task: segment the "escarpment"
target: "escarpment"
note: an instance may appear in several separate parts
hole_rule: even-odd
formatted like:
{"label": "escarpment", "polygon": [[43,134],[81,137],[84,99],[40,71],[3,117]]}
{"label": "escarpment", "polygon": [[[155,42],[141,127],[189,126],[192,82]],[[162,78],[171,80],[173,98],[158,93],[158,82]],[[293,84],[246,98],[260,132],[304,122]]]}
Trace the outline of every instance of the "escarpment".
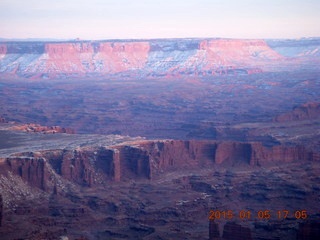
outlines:
{"label": "escarpment", "polygon": [[46,42],[5,42],[0,44],[0,73],[29,78],[56,78],[70,76],[87,76],[91,74],[102,76],[116,74],[134,75],[138,74],[158,76],[182,74],[189,75],[195,75],[248,74],[261,72],[268,61],[278,60],[284,58],[270,48],[264,40],[200,39],[169,39],[165,40],[156,40],[88,41]]}
{"label": "escarpment", "polygon": [[2,174],[9,170],[19,176],[31,185],[44,190],[50,185],[50,189],[54,184],[49,179],[54,179],[53,175],[59,176],[67,180],[80,185],[90,187],[112,181],[126,181],[132,179],[152,179],[154,175],[158,175],[165,171],[173,171],[181,169],[209,168],[215,165],[221,165],[226,167],[239,166],[251,167],[269,165],[275,163],[299,161],[314,161],[313,153],[300,146],[276,146],[268,148],[259,143],[223,142],[206,140],[200,141],[192,140],[188,141],[172,140],[150,141],[142,140],[139,141],[107,147],[91,148],[87,147],[79,148],[72,150],[49,150],[45,151],[16,154],[1,161],[1,168]]}

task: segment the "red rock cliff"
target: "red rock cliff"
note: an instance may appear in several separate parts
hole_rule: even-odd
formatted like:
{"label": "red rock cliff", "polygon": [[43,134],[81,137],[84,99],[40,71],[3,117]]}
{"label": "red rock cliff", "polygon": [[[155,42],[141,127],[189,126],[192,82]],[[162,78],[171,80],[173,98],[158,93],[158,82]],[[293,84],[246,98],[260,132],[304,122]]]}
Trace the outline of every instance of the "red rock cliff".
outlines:
{"label": "red rock cliff", "polygon": [[23,157],[11,157],[13,158],[0,159],[0,164],[1,174],[5,174],[9,171],[21,177],[24,181],[28,182],[31,186],[39,188],[46,191],[46,184],[48,181],[49,173],[43,158]]}
{"label": "red rock cliff", "polygon": [[[309,161],[314,160],[313,153],[300,146],[291,147],[285,146],[275,146],[271,148],[265,147],[260,143],[221,142],[213,141],[191,141],[166,140],[162,141],[139,141],[132,143],[112,146],[107,148],[103,147],[97,148],[80,148],[73,150],[51,150],[33,153],[22,153],[10,158],[2,159],[1,163],[3,172],[11,171],[20,177],[31,185],[45,190],[48,184],[46,184],[53,171],[61,177],[65,179],[83,186],[92,186],[102,184],[108,181],[122,181],[139,178],[150,179],[156,174],[169,170],[211,167],[215,164],[221,164],[225,166],[258,166],[269,165],[277,162]],[[49,186],[52,188],[53,184]]]}
{"label": "red rock cliff", "polygon": [[[47,56],[46,63],[46,67],[45,72],[58,72],[71,73],[75,72],[78,73],[82,73],[86,71],[92,71],[91,63],[91,58],[94,52],[91,44],[87,43],[49,43],[45,45],[45,51]],[[90,61],[85,66],[82,61],[86,61]]]}

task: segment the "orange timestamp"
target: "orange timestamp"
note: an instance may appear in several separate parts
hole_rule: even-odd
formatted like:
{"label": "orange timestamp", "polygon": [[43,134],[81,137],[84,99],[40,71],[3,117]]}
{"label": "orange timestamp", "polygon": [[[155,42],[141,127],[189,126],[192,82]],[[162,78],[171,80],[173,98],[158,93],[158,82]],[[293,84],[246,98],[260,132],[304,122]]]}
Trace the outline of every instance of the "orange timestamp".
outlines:
{"label": "orange timestamp", "polygon": [[209,220],[230,220],[234,219],[251,220],[258,219],[263,220],[267,220],[272,218],[283,219],[289,218],[302,219],[306,219],[308,218],[307,211],[305,210],[298,210],[294,211],[284,210],[278,210],[274,211],[268,210],[264,209],[266,210],[259,210],[255,212],[254,211],[246,210],[235,211],[229,210],[222,211],[218,210],[210,210],[209,213]]}

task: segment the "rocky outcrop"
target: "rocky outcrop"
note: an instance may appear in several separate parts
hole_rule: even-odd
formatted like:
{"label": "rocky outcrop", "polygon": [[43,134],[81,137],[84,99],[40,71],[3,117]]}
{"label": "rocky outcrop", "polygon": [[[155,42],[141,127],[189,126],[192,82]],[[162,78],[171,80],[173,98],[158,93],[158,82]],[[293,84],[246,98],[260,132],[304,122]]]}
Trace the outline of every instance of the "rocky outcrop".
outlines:
{"label": "rocky outcrop", "polygon": [[315,160],[312,152],[308,151],[305,147],[301,146],[286,146],[280,145],[269,148],[265,147],[260,143],[252,143],[251,148],[250,165],[257,166],[279,162],[283,162],[304,161]]}
{"label": "rocky outcrop", "polygon": [[319,119],[320,117],[320,103],[316,102],[310,102],[294,108],[293,109],[293,110],[287,113],[282,114],[278,116],[274,119],[274,121],[279,122],[286,122],[295,121],[310,120]]}
{"label": "rocky outcrop", "polygon": [[152,171],[163,170],[170,168],[181,167],[190,167],[201,166],[210,164],[214,163],[214,157],[217,146],[217,142],[213,141],[196,141],[166,140],[161,141],[147,141],[139,143],[137,147],[144,149],[149,156],[152,162]]}
{"label": "rocky outcrop", "polygon": [[[242,166],[246,167],[271,165],[276,163],[298,161],[311,161],[317,159],[313,159],[313,153],[300,146],[276,146],[268,148],[259,143],[222,142],[212,141],[187,141],[173,140],[147,141],[143,140],[134,142],[107,147],[101,147],[97,148],[89,147],[78,148],[73,150],[50,150],[37,152],[21,153],[11,157],[2,159],[0,168],[2,173],[9,171],[13,172],[31,185],[44,190],[47,188],[48,179],[54,179],[53,173],[65,179],[83,186],[91,187],[96,185],[103,184],[108,181],[125,181],[131,179],[152,179],[154,175],[158,175],[165,171],[211,167],[216,164],[228,167],[235,166]],[[54,182],[50,184],[50,192],[53,192]]]}
{"label": "rocky outcrop", "polygon": [[49,173],[45,163],[45,159],[41,158],[29,157],[11,157],[13,158],[0,159],[0,174],[6,175],[9,171],[16,175],[20,176],[24,181],[28,182],[31,186],[39,188],[43,190],[46,190],[49,177]]}
{"label": "rocky outcrop", "polygon": [[126,74],[139,74],[156,76],[160,76],[182,74],[192,75],[239,74],[247,74],[261,72],[268,61],[282,59],[282,57],[268,46],[264,40],[201,39],[169,39],[167,40],[159,40],[137,41],[130,40],[116,41],[81,41],[59,42],[8,42],[0,44],[0,73],[9,73],[20,76],[37,78],[62,77],[67,75],[78,76],[85,76],[89,74],[101,75],[122,73]]}

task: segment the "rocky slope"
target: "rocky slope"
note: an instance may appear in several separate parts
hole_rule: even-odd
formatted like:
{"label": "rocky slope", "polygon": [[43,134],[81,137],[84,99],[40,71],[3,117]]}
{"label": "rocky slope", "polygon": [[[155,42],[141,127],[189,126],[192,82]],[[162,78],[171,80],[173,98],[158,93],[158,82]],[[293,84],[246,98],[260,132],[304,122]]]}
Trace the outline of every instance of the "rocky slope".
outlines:
{"label": "rocky slope", "polygon": [[[271,48],[265,40],[205,39],[169,39],[167,40],[149,40],[141,41],[137,40],[109,41],[80,41],[58,42],[0,42],[0,73],[23,77],[46,78],[52,78],[63,77],[108,75],[121,73],[133,75],[137,74],[158,76],[184,74],[190,75],[245,74],[277,69],[275,67],[286,58]],[[272,42],[276,50],[278,46]],[[310,44],[304,44],[310,49]]]}

